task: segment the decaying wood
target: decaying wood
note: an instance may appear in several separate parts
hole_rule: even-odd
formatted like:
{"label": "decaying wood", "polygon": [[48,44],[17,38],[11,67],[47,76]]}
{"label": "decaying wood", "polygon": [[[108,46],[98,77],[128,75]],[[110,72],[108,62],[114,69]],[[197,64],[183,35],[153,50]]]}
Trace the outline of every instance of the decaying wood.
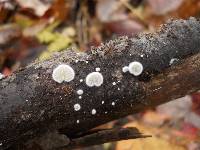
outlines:
{"label": "decaying wood", "polygon": [[136,128],[133,128],[129,127],[131,128],[127,128],[111,129],[107,129],[96,132],[92,134],[86,135],[82,137],[76,138],[71,140],[69,144],[67,146],[59,147],[58,146],[57,150],[62,150],[80,148],[95,145],[99,145],[108,142],[112,142],[116,141],[132,139],[141,138],[152,137],[150,136],[141,134]]}
{"label": "decaying wood", "polygon": [[[43,62],[37,62],[15,73],[11,76],[0,81],[0,137],[1,149],[5,149],[13,145],[36,138],[45,134],[56,130],[62,134],[66,134],[70,139],[99,125],[130,114],[139,112],[149,107],[153,107],[160,104],[196,91],[200,88],[200,21],[191,17],[189,20],[172,21],[163,26],[161,30],[154,34],[147,34],[141,35],[135,38],[129,37],[123,37],[110,41],[103,45],[97,48],[93,48],[89,53],[77,53],[73,51],[68,51],[60,53],[50,60]],[[75,71],[75,79],[68,83],[63,83],[59,84],[52,79],[52,71],[59,63],[65,63],[70,65]],[[80,82],[80,78],[84,80],[89,73],[94,72],[96,67],[99,67],[104,78],[103,84],[99,87],[88,87],[84,82]],[[144,68],[142,75],[136,77],[129,73],[123,73],[122,68],[135,60],[142,63]],[[81,99],[79,99],[76,91],[81,88],[84,92]],[[79,103],[81,107],[80,111],[74,111],[74,104]],[[91,114],[92,109],[96,109],[96,115]],[[176,64],[173,60],[179,60]],[[114,81],[117,85],[113,85]],[[111,105],[114,101],[115,105]]]}

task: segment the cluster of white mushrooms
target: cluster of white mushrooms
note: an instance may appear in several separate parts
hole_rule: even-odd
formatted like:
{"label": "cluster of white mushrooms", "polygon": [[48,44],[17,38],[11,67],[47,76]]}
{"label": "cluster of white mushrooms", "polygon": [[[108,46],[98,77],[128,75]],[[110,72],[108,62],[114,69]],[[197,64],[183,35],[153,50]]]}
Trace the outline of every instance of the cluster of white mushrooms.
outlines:
{"label": "cluster of white mushrooms", "polygon": [[[59,83],[72,81],[75,77],[75,73],[74,69],[70,66],[66,64],[60,64],[62,65],[58,65],[53,71],[52,76],[53,80]],[[88,87],[100,87],[103,83],[103,76],[100,72],[100,68],[96,67],[98,68],[95,68],[95,72],[92,72],[88,74],[85,78],[85,80],[81,79],[80,78],[80,82],[86,81],[85,82]],[[128,72],[132,74],[135,76],[139,76],[143,71],[143,66],[140,62],[134,61],[135,62],[131,62],[129,65],[122,68],[122,72],[125,72],[123,73],[130,71]],[[82,99],[82,96],[84,92],[82,89],[79,89],[75,92],[79,95],[79,99]],[[75,104],[74,105],[74,111],[78,111],[81,110],[81,105],[77,103]],[[96,109],[92,109],[91,112],[92,115],[94,115],[97,113]],[[115,106],[115,102],[112,102],[112,106]],[[111,84],[116,85],[116,81]],[[81,121],[79,120],[75,121],[78,123]],[[104,104],[104,101],[102,101],[102,104]],[[117,89],[120,90],[120,88]],[[105,113],[107,113],[106,111]]]}

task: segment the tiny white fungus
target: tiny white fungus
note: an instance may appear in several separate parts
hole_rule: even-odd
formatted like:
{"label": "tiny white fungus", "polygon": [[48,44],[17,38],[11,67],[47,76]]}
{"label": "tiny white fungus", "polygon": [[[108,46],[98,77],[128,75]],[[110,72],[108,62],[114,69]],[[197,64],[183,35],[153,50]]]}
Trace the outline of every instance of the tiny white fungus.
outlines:
{"label": "tiny white fungus", "polygon": [[77,94],[80,95],[84,94],[83,93],[83,91],[84,90],[81,89],[77,90]]}
{"label": "tiny white fungus", "polygon": [[75,73],[72,67],[71,67],[68,65],[62,64],[60,65],[53,70],[53,72],[52,76],[55,81],[59,83],[65,82],[63,81],[69,82],[73,80],[75,76]]}
{"label": "tiny white fungus", "polygon": [[88,61],[85,62],[88,63]]}
{"label": "tiny white fungus", "polygon": [[74,110],[77,111],[79,111],[81,108],[80,104],[75,104],[74,106]]}
{"label": "tiny white fungus", "polygon": [[124,73],[129,71],[129,67],[128,66],[124,66],[122,69],[122,70]]}
{"label": "tiny white fungus", "polygon": [[92,109],[92,113],[91,111],[92,115],[94,115],[96,114],[96,109]]}
{"label": "tiny white fungus", "polygon": [[0,75],[0,80],[4,78],[5,77],[1,72]]}
{"label": "tiny white fungus", "polygon": [[115,102],[112,102],[113,107],[115,104]]}
{"label": "tiny white fungus", "polygon": [[104,101],[102,101],[102,104],[104,104]]}
{"label": "tiny white fungus", "polygon": [[135,61],[130,63],[128,69],[129,67],[129,72],[135,76],[139,76],[143,71],[143,65],[139,62]]}
{"label": "tiny white fungus", "polygon": [[169,65],[172,65],[174,63],[179,61],[180,60],[176,58],[172,58],[169,63]]}
{"label": "tiny white fungus", "polygon": [[100,70],[99,66],[98,68],[95,68],[96,72],[99,72]]}
{"label": "tiny white fungus", "polygon": [[82,99],[82,96],[79,96],[79,99]]}
{"label": "tiny white fungus", "polygon": [[78,125],[80,122],[79,120],[76,121]]}
{"label": "tiny white fungus", "polygon": [[139,56],[143,58],[145,56],[142,54]]}
{"label": "tiny white fungus", "polygon": [[83,82],[83,79],[80,79],[80,82]]}
{"label": "tiny white fungus", "polygon": [[75,60],[76,63],[80,62],[78,61],[80,60]]}
{"label": "tiny white fungus", "polygon": [[86,78],[86,82],[87,86],[91,87],[96,86],[98,87],[102,85],[100,84],[103,84],[103,77],[101,73],[97,72],[91,72],[93,73],[89,73]]}
{"label": "tiny white fungus", "polygon": [[116,82],[111,83],[114,85],[116,85]]}
{"label": "tiny white fungus", "polygon": [[117,89],[120,90],[120,88]]}

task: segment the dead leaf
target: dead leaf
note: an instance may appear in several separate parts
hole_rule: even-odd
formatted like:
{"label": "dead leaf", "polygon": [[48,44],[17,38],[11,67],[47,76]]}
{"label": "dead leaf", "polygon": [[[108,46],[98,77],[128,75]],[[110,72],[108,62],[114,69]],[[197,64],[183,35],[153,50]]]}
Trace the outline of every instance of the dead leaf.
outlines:
{"label": "dead leaf", "polygon": [[137,34],[144,30],[144,26],[138,22],[130,19],[124,19],[126,20],[113,21],[105,24],[105,28],[112,33],[114,33],[120,35],[127,35],[132,36]]}
{"label": "dead leaf", "polygon": [[55,0],[51,6],[45,13],[43,17],[46,18],[52,18],[52,17],[56,20],[61,21],[65,21],[69,14],[71,9],[70,9],[72,1],[71,2],[69,1],[66,2],[65,0]]}
{"label": "dead leaf", "polygon": [[154,13],[154,14],[159,15],[163,15],[171,11],[173,11],[177,9],[183,2],[183,0],[148,0],[148,2],[152,9]]}
{"label": "dead leaf", "polygon": [[6,25],[0,26],[0,46],[8,44],[10,42],[15,39],[20,37],[21,35],[21,31],[18,25],[14,24],[8,24]]}
{"label": "dead leaf", "polygon": [[45,3],[44,1],[40,0],[16,0],[22,8],[28,8],[33,10],[36,15],[41,17],[41,15],[42,17],[45,13],[49,8],[51,6],[50,3]]}
{"label": "dead leaf", "polygon": [[165,122],[169,120],[170,118],[168,115],[159,113],[154,111],[148,111],[144,113],[142,120],[143,120],[145,124],[147,124],[155,126],[160,126]]}
{"label": "dead leaf", "polygon": [[200,93],[196,93],[191,95],[192,97],[192,103],[193,101],[192,107],[193,111],[195,111],[200,117]]}
{"label": "dead leaf", "polygon": [[[116,149],[117,150],[161,150],[159,149],[166,150],[186,150],[184,147],[170,143],[168,139],[160,136],[159,133],[161,134],[161,133],[158,129],[154,128],[150,128],[146,126],[143,126],[143,125],[136,122],[133,122],[128,124],[124,127],[135,127],[139,129],[139,131],[145,134],[152,135],[152,137],[148,138],[140,139],[128,140],[117,142]],[[155,132],[156,131],[158,132]]]}
{"label": "dead leaf", "polygon": [[101,22],[107,22],[119,20],[125,19],[127,18],[127,14],[124,13],[125,9],[121,8],[122,4],[120,1],[116,0],[98,0],[96,8],[97,17],[99,18]]}

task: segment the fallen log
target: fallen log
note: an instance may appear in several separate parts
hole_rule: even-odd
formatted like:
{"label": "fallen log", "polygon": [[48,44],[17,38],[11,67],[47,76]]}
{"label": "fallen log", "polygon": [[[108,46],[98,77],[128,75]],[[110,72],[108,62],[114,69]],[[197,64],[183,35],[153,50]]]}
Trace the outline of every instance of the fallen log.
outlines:
{"label": "fallen log", "polygon": [[[72,50],[57,54],[52,58],[43,62],[36,62],[16,72],[12,75],[0,81],[0,149],[6,149],[13,146],[41,137],[47,133],[56,132],[64,134],[70,139],[82,134],[99,125],[131,114],[140,112],[147,108],[156,106],[191,93],[197,91],[200,87],[200,20],[193,18],[186,20],[171,21],[164,25],[157,33],[151,34],[142,34],[137,37],[122,37],[109,41],[97,48],[93,48],[87,53],[79,53]],[[69,71],[67,76],[63,76],[61,66],[61,75],[52,73],[59,73],[57,66],[64,64],[67,69],[64,71]],[[64,78],[68,82],[62,82]]]}

